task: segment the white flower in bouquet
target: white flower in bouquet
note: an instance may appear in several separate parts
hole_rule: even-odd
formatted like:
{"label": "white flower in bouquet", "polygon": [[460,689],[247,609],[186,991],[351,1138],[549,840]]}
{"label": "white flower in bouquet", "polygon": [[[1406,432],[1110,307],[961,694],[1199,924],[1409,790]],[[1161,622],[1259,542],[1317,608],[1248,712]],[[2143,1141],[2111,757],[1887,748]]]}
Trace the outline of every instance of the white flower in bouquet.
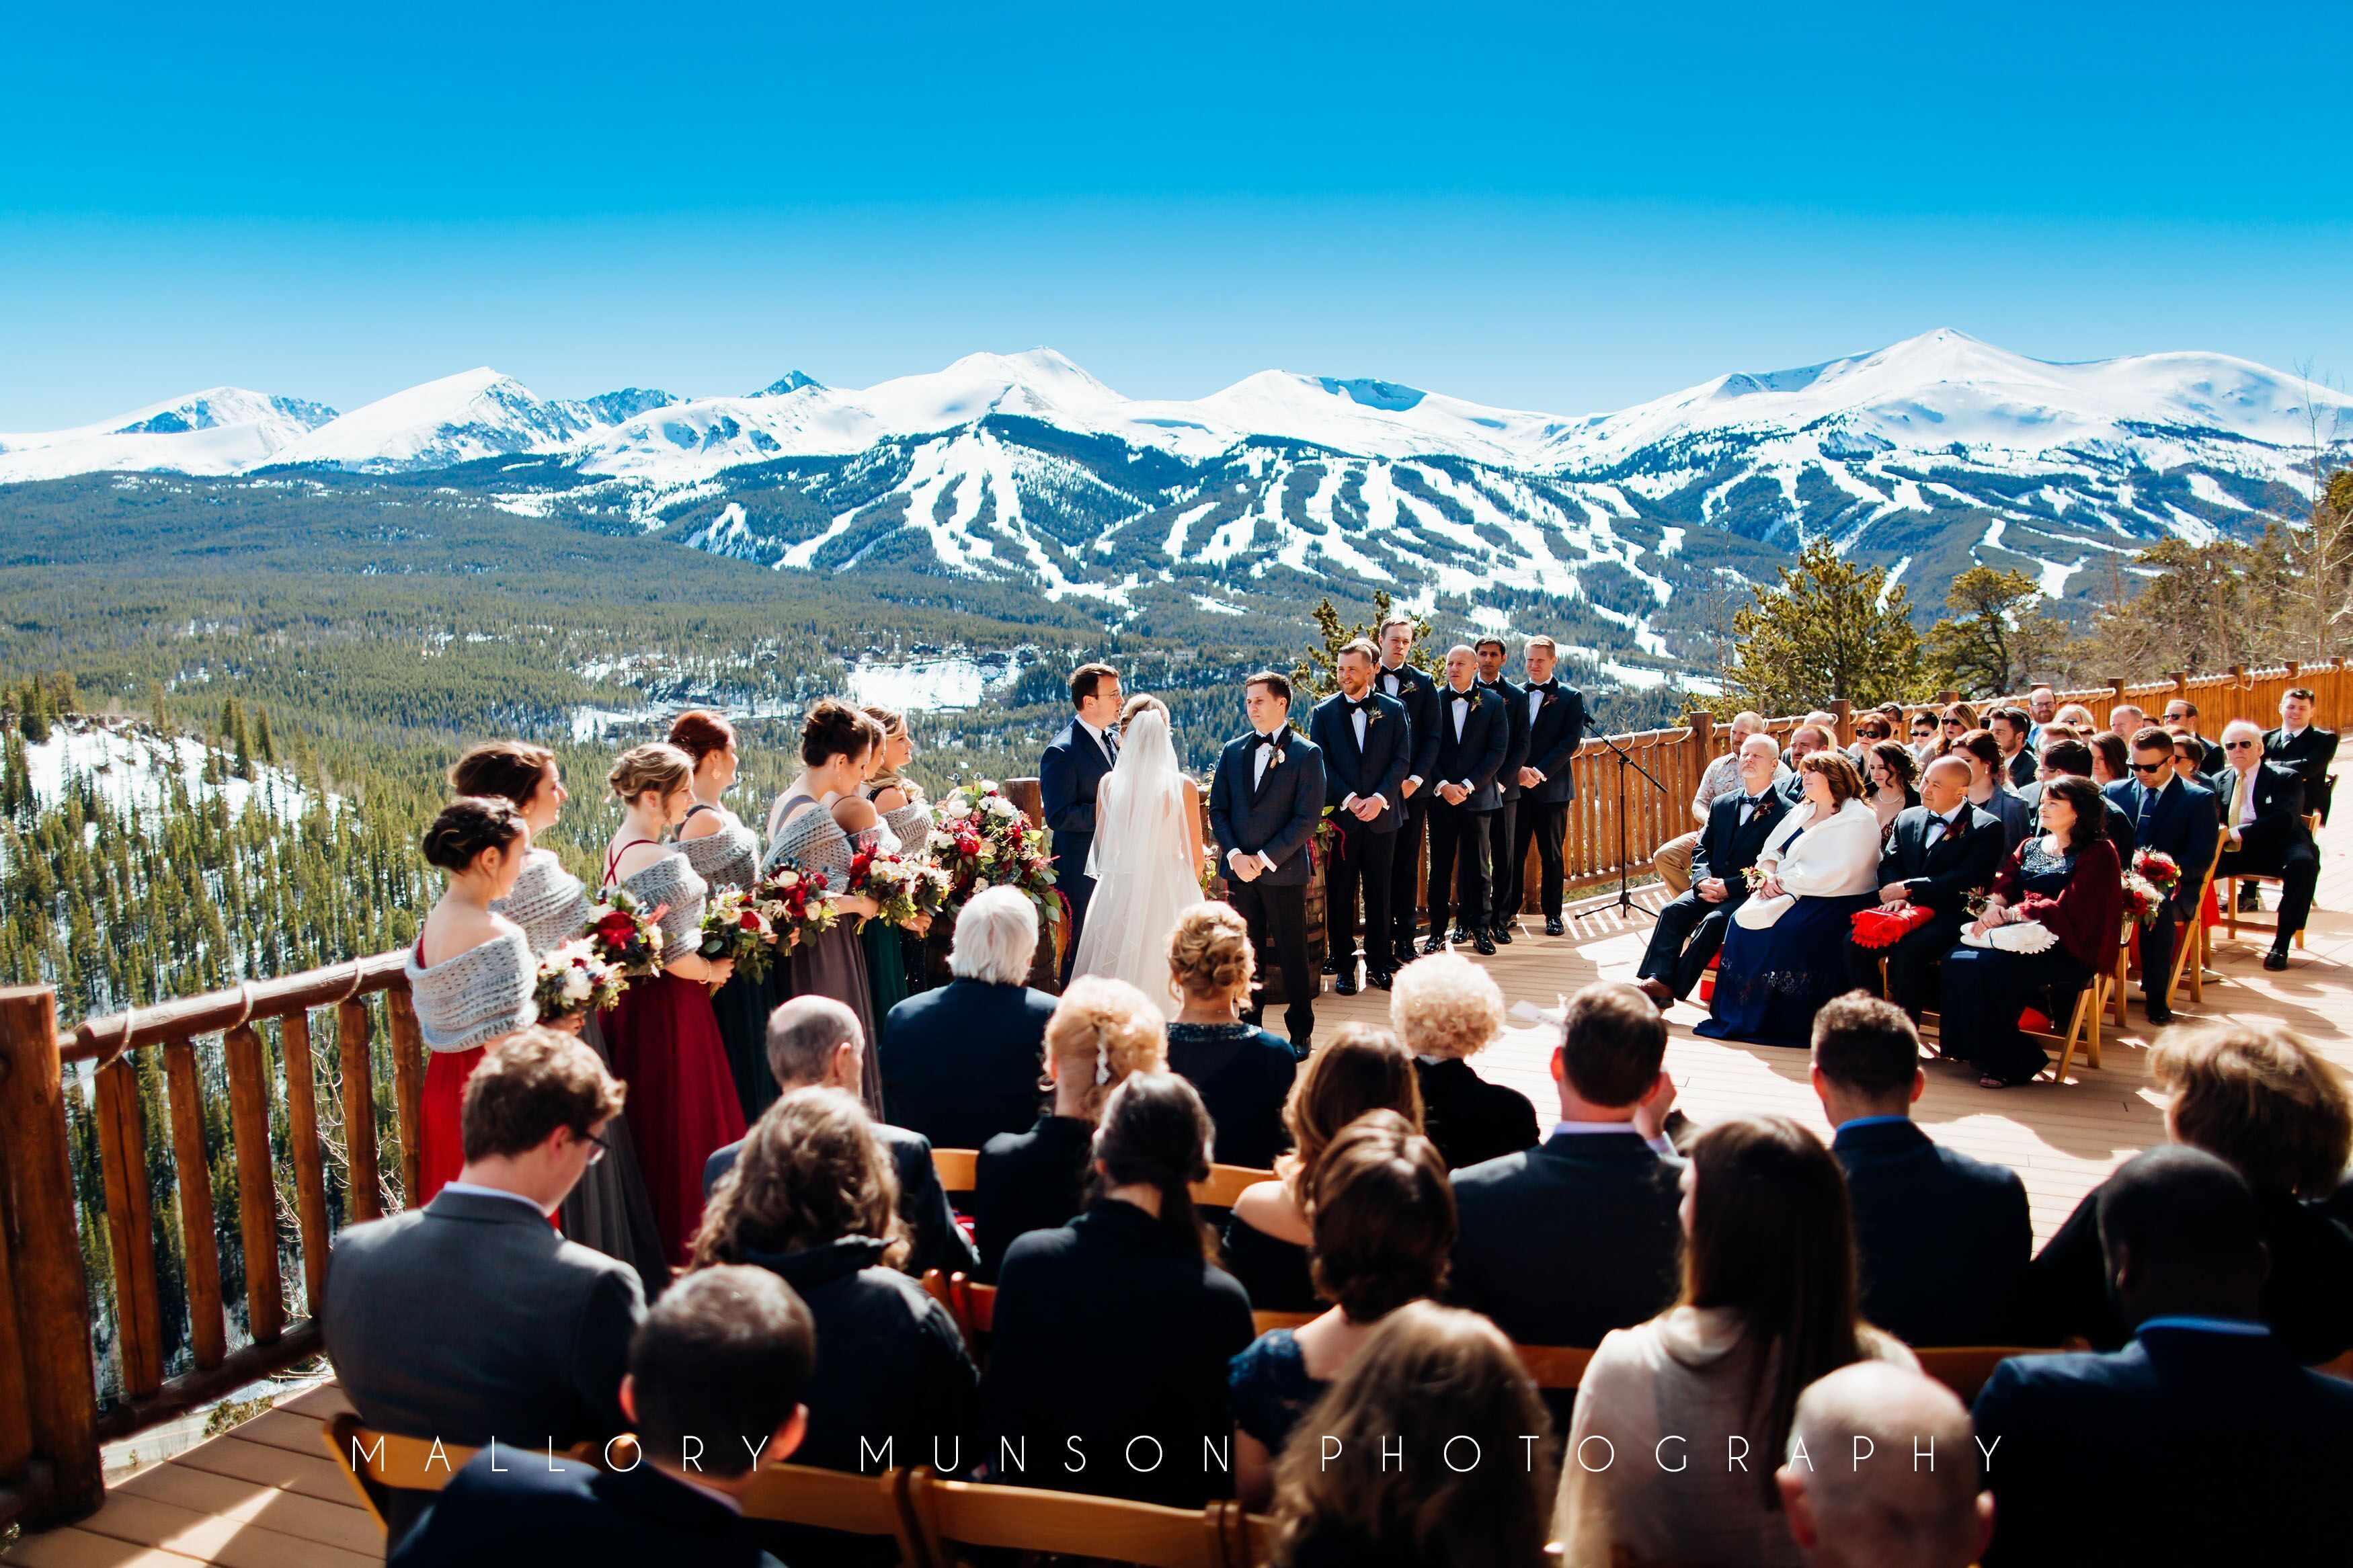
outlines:
{"label": "white flower in bouquet", "polygon": [[1019,808],[1006,796],[992,795],[986,799],[985,806],[988,813],[1000,818],[1011,818],[1022,815]]}
{"label": "white flower in bouquet", "polygon": [[944,853],[953,849],[955,845],[954,836],[943,829],[934,828],[930,834],[928,839],[928,847],[934,854]]}
{"label": "white flower in bouquet", "polygon": [[564,976],[564,999],[575,1009],[585,1006],[593,993],[594,986],[590,976],[585,969],[574,967]]}

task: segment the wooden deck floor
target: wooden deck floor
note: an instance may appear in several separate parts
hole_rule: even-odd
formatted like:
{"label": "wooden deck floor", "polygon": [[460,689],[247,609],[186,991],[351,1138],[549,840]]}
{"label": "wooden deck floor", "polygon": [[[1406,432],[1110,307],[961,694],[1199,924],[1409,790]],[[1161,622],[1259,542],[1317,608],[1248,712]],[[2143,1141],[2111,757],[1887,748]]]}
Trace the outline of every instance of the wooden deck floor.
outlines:
{"label": "wooden deck floor", "polygon": [[[382,1562],[382,1539],[320,1441],[320,1422],[345,1405],[331,1384],[315,1390],[119,1485],[100,1511],[78,1526],[26,1537],[5,1557],[10,1568],[353,1568]],[[2125,1158],[2163,1138],[2159,1106],[2146,1068],[2147,1029],[2136,995],[2125,1031],[2107,1035],[2103,1068],[2076,1068],[2069,1083],[1987,1091],[1960,1066],[1935,1063],[1915,1116],[1939,1141],[2020,1170],[2031,1194],[2037,1241],[2046,1238],[2085,1192]],[[2257,1014],[2283,1018],[2343,1067],[2353,1071],[2353,812],[2324,834],[2324,875],[2307,942],[2284,974],[2259,968],[2265,934],[2221,939],[2204,1003],[2181,1007],[2182,1016]],[[1673,1010],[1668,1060],[1685,1113],[1701,1121],[1745,1110],[1780,1110],[1829,1132],[1808,1083],[1803,1052],[1700,1039],[1690,1033],[1704,1011],[1688,1004]],[[1548,1008],[1592,978],[1629,978],[1647,940],[1648,922],[1607,910],[1574,921],[1563,938],[1544,938],[1539,921],[1487,963],[1512,1003]],[[1556,1101],[1546,1070],[1553,1032],[1543,1021],[1520,1020],[1477,1062],[1482,1073],[1526,1092],[1548,1119]],[[1349,999],[1326,994],[1318,1005],[1319,1033],[1345,1020],[1385,1018],[1388,995],[1369,991]],[[1647,906],[1660,901],[1655,888],[1637,894]]]}

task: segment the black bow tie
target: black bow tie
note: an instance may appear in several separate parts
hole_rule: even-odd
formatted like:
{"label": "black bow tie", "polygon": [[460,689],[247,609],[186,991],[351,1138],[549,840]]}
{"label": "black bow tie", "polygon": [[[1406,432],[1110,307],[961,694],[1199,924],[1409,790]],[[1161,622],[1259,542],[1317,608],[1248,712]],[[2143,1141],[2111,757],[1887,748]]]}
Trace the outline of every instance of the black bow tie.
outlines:
{"label": "black bow tie", "polygon": [[1374,705],[1369,696],[1363,699],[1353,699],[1343,697],[1343,702],[1350,713],[1362,713],[1371,709]]}
{"label": "black bow tie", "polygon": [[1554,694],[1558,689],[1556,680],[1548,680],[1542,682],[1531,682],[1528,689],[1533,690]]}
{"label": "black bow tie", "polygon": [[1272,750],[1279,749],[1279,742],[1270,738],[1261,737],[1256,743],[1261,749]]}
{"label": "black bow tie", "polygon": [[1450,692],[1451,701],[1467,704],[1472,700],[1472,694],[1466,692]]}
{"label": "black bow tie", "polygon": [[1762,795],[1745,795],[1741,797],[1744,807],[1754,808],[1760,806],[1766,798]]}

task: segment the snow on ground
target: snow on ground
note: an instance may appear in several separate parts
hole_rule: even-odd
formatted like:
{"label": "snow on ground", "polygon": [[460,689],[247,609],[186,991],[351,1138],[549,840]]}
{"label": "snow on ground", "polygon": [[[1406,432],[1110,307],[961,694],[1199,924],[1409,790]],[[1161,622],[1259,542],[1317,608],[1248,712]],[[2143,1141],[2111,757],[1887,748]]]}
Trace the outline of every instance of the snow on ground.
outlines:
{"label": "snow on ground", "polygon": [[[160,806],[169,793],[169,781],[177,776],[192,798],[203,799],[217,793],[233,815],[240,815],[258,799],[268,808],[291,819],[308,809],[311,794],[284,768],[256,763],[252,780],[230,776],[219,784],[206,784],[203,775],[210,751],[203,741],[185,735],[166,738],[143,723],[127,719],[73,716],[57,721],[47,742],[26,744],[26,763],[35,795],[45,807],[59,803],[71,778],[90,778],[101,797],[120,808]],[[329,810],[341,809],[341,797],[327,796]]]}

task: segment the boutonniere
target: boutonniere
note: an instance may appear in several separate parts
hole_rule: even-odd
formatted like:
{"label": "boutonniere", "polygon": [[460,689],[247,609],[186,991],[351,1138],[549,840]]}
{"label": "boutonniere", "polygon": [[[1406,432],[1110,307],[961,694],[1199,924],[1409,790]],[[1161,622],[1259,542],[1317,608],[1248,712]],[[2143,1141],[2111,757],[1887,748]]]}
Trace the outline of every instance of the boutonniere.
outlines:
{"label": "boutonniere", "polygon": [[1267,764],[1269,773],[1282,765],[1285,758],[1286,749],[1278,745],[1271,753]]}

